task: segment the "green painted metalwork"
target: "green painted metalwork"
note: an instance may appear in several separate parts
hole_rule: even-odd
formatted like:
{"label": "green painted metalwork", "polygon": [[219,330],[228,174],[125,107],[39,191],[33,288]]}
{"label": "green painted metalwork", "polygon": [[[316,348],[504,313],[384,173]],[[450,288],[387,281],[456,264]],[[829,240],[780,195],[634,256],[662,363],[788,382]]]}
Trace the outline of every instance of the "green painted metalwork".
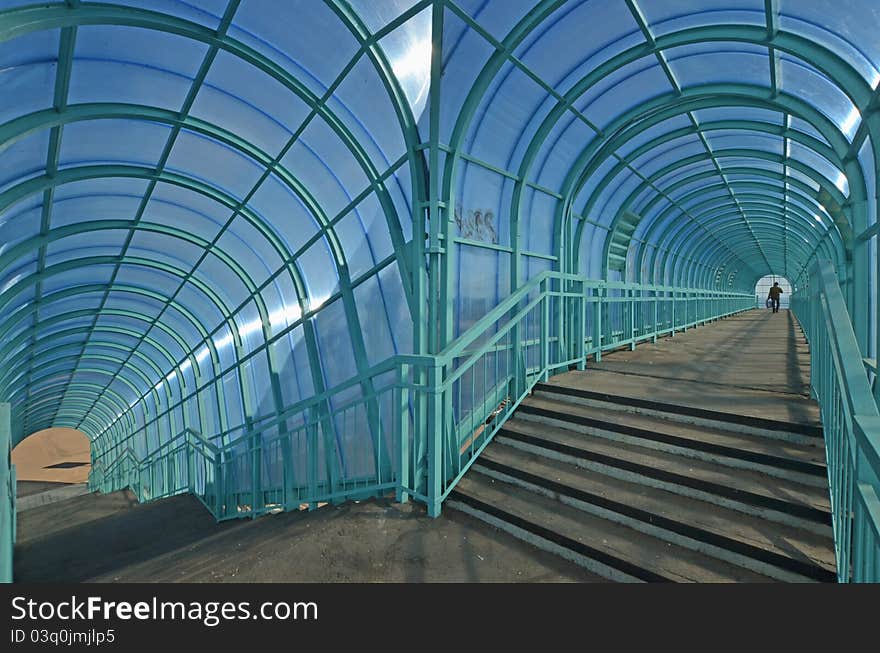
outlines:
{"label": "green painted metalwork", "polygon": [[[104,491],[130,487],[143,501],[186,491],[205,480],[188,477],[182,470],[187,457],[196,458],[216,487],[200,497],[218,519],[252,517],[281,507],[287,509],[394,489],[400,494],[423,500],[436,510],[506,418],[539,380],[603,352],[693,327],[753,307],[754,295],[706,290],[604,282],[544,272],[514,293],[437,356],[394,357],[368,372],[374,380],[392,372],[393,383],[359,400],[337,403],[330,416],[335,421],[348,421],[375,401],[382,407],[381,414],[393,416],[383,424],[383,432],[402,454],[382,466],[380,451],[375,452],[378,473],[368,478],[343,478],[334,483],[315,469],[298,478],[273,475],[281,483],[261,486],[257,497],[249,484],[242,485],[235,471],[278,468],[281,464],[280,451],[296,450],[299,442],[309,450],[318,447],[317,440],[332,441],[324,432],[327,417],[313,411],[330,397],[341,396],[363,380],[358,378],[286,410],[276,417],[256,422],[249,427],[262,433],[283,421],[294,420],[300,425],[253,448],[251,429],[233,429],[226,445],[207,457],[185,430],[162,446],[171,448],[141,460],[120,443],[97,459],[91,485]],[[436,403],[438,414],[425,427],[411,421],[407,407],[419,394]],[[568,304],[567,312],[581,316],[575,326],[561,335],[550,332],[549,316],[559,302]],[[135,467],[117,467],[134,456]],[[623,296],[611,296],[608,291],[623,291]],[[520,334],[520,343],[513,343],[512,334]],[[418,367],[428,374],[413,373]],[[485,396],[486,385],[494,391]]]}
{"label": "green painted metalwork", "polygon": [[880,416],[867,379],[858,344],[850,321],[845,319],[846,309],[834,267],[827,261],[819,260],[812,268],[804,286],[792,299],[792,304],[810,345],[812,389],[821,409],[827,456],[839,582],[876,582],[880,576],[880,514],[877,497],[880,490]]}
{"label": "green painted metalwork", "polygon": [[[572,0],[536,0],[527,11],[512,6],[503,28],[494,7],[436,0],[382,4],[315,1],[321,30],[338,25],[341,56],[322,71],[310,69],[275,36],[249,32],[249,4],[230,0],[214,13],[190,7],[184,12],[73,0],[0,10],[0,44],[52,43],[53,58],[43,102],[20,104],[0,127],[0,151],[15,152],[42,141],[39,169],[10,176],[0,191],[0,231],[32,210],[34,227],[0,242],[0,401],[10,402],[12,444],[43,427],[62,424],[84,429],[92,440],[94,488],[131,487],[142,501],[190,491],[220,520],[395,490],[398,500],[423,500],[436,517],[445,496],[536,380],[619,346],[629,347],[751,307],[754,282],[767,273],[785,275],[803,292],[817,289],[815,263],[825,259],[838,278],[860,358],[878,358],[877,188],[880,183],[880,91],[854,46],[802,32],[790,18],[800,11],[766,0],[751,21],[724,23],[707,11],[658,22],[661,6],[630,0],[611,10]],[[99,30],[146,34],[196,48],[191,71],[154,70],[176,77],[178,99],[130,100],[83,92],[80,51]],[[151,160],[69,156],[78,130],[110,123],[165,129]],[[594,52],[577,42],[553,62],[554,31],[587,11],[614,11],[630,30]],[[728,49],[766,60],[766,80],[690,79],[684,61]],[[234,192],[219,161],[208,179],[183,169],[174,158],[191,138],[215,146],[258,171]],[[95,202],[124,182],[137,186],[135,204],[118,215],[66,215],[64,207],[83,186]],[[267,82],[296,117],[288,119],[223,85],[233,66],[239,79]],[[602,116],[602,100],[648,69],[661,81]],[[827,103],[789,83],[788,65],[799,66],[827,84]],[[199,103],[214,93],[232,97],[251,119],[205,111]],[[160,219],[179,209],[203,213],[204,231]],[[260,199],[277,184],[294,202],[266,214]],[[877,513],[876,489],[860,479],[860,514]],[[482,232],[461,228],[467,212],[499,218]],[[358,111],[356,95],[381,98],[381,110]],[[295,155],[312,149],[324,183]],[[833,102],[852,104],[852,120],[833,117]],[[88,252],[87,237],[114,244],[112,251]],[[877,523],[862,519],[858,537],[868,542]],[[103,272],[67,287],[64,281],[90,269]],[[136,250],[140,241],[165,243],[168,251]],[[254,127],[265,119],[276,129],[267,141]],[[393,283],[402,310],[392,310],[385,294]],[[843,337],[827,329],[812,338],[835,343]],[[734,133],[744,144],[717,145]],[[418,68],[418,99],[409,77]],[[195,252],[178,262],[175,251]]]}
{"label": "green painted metalwork", "polygon": [[12,581],[13,563],[13,552],[15,543],[16,519],[15,499],[16,495],[14,467],[11,463],[12,440],[11,425],[11,413],[9,403],[0,403],[0,582],[7,583]]}

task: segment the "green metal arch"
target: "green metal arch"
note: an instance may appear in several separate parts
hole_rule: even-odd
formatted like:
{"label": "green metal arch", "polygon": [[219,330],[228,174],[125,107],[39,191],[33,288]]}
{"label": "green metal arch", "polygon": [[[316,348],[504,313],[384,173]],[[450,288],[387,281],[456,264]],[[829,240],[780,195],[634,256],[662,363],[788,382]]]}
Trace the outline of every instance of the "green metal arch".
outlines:
{"label": "green metal arch", "polygon": [[[808,257],[824,242],[822,238],[817,241],[813,241],[814,247],[809,249],[805,249],[802,243],[796,240],[790,241],[787,246],[793,250],[794,254],[799,255],[801,263],[806,263],[809,259]],[[728,229],[736,229],[736,232],[725,237],[733,242],[748,243],[752,237],[751,232],[747,235],[742,234],[743,226],[734,224],[719,225],[719,230],[724,231]],[[669,270],[668,266],[670,258],[679,254],[670,252],[665,255],[663,259],[656,264],[657,268]],[[705,239],[701,238],[693,241],[690,245],[689,249],[693,250],[705,243]],[[704,254],[708,258],[712,253],[711,249],[707,249]]]}
{"label": "green metal arch", "polygon": [[[756,105],[795,114],[811,123],[833,144],[843,138],[834,124],[804,102],[781,93],[773,99],[762,97],[770,92],[766,89],[737,84],[722,84],[692,87],[675,94],[667,94],[653,98],[618,116],[611,124],[616,137],[601,144],[602,148],[613,151],[635,136],[672,115],[705,107],[706,99],[714,106]],[[596,170],[604,158],[594,156],[594,152],[598,153],[600,144],[598,140],[585,147],[573,166],[564,186],[563,196],[574,198],[588,178],[591,169]],[[860,167],[857,161],[846,164],[847,175],[850,179],[850,195],[856,199],[865,197],[866,193]],[[788,159],[782,155],[776,155],[779,163],[785,163],[809,176],[815,176],[815,171],[797,161]],[[723,151],[726,156],[734,156],[735,149],[713,151],[712,157],[720,158]],[[741,157],[757,156],[758,150],[742,148]],[[601,183],[587,203],[592,203],[601,191]],[[648,120],[637,123],[635,127],[628,127],[647,114]],[[619,213],[612,224],[612,230],[617,228],[620,218]],[[822,187],[834,187],[832,180],[826,180]],[[610,243],[610,237],[606,242],[605,257]],[[606,184],[612,176],[610,172],[606,177]],[[766,160],[772,160],[769,156],[761,155]],[[662,114],[652,112],[666,111]]]}
{"label": "green metal arch", "polygon": [[[4,307],[14,296],[30,285],[35,284],[42,279],[58,274],[62,274],[68,270],[84,265],[111,264],[118,262],[137,265],[162,271],[184,279],[188,276],[187,272],[170,265],[138,257],[96,256],[74,259],[47,267],[42,273],[27,276],[15,283],[3,295],[7,295],[5,301],[0,302],[0,308]],[[188,281],[216,304],[221,313],[227,316],[231,315],[229,308],[221,298],[206,284],[190,276]],[[237,328],[230,328],[239,355],[242,346]],[[246,385],[241,396],[246,397]],[[239,375],[240,381],[244,384],[243,375]],[[137,391],[135,395],[142,396]]]}
{"label": "green metal arch", "polygon": [[[54,365],[58,363],[78,360],[79,356],[75,354],[65,355],[59,355],[70,347],[64,345],[60,345],[53,350],[56,357],[49,362]],[[132,375],[144,383],[146,388],[150,388],[153,384],[150,379],[138,366],[129,363],[123,366],[126,371],[130,371]],[[92,353],[84,359],[90,363],[94,361],[121,364],[125,362],[125,358],[119,358],[103,354]],[[20,391],[26,390],[26,385],[12,390],[8,395],[13,398]],[[42,354],[35,357],[38,361],[44,358]],[[142,354],[138,358],[146,359]],[[42,377],[35,377],[38,379]]]}
{"label": "green metal arch", "polygon": [[[656,243],[660,244],[667,243],[664,248],[665,252],[664,256],[669,256],[669,250],[680,241],[684,240],[685,244],[689,249],[693,249],[697,243],[704,243],[705,239],[701,237],[694,238],[682,228],[675,230],[675,222],[667,226],[665,234],[660,237]],[[762,204],[757,204],[750,202],[741,202],[737,210],[747,210],[750,215],[761,216],[767,219],[762,226],[772,226],[779,237],[778,244],[783,244],[783,238],[787,244],[786,234],[779,234],[780,224],[772,221],[772,217],[778,217],[778,213],[774,213],[771,209],[765,209]],[[725,206],[707,202],[710,207],[702,216],[709,217],[713,222],[715,228],[720,228],[726,216],[735,215],[737,211],[729,205]],[[805,230],[801,223],[793,223],[788,225],[788,229],[795,232],[800,236],[817,243],[824,241],[828,233],[821,233],[817,231]],[[838,248],[834,248],[833,257],[839,261],[843,258]],[[761,221],[749,221],[753,224],[761,224]],[[745,228],[740,219],[740,227]],[[793,211],[790,206],[789,211]]]}
{"label": "green metal arch", "polygon": [[[32,6],[7,10],[0,14],[0,43],[31,32],[74,26],[91,25],[117,25],[141,28],[182,36],[223,50],[267,74],[296,95],[336,134],[355,159],[374,189],[382,207],[395,251],[399,254],[405,251],[402,231],[393,202],[378,171],[361,145],[340,119],[334,115],[324,102],[284,68],[245,44],[224,34],[220,35],[214,30],[184,19],[157,12],[126,6],[83,4],[73,9],[57,6]],[[405,286],[409,283],[408,267],[404,256],[397,256]]]}
{"label": "green metal arch", "polygon": [[[559,98],[530,143],[517,174],[512,212],[514,225],[518,221],[519,197],[522,191],[522,180],[527,178],[529,169],[540,145],[561,115],[570,108],[572,102],[596,82],[628,63],[671,47],[712,40],[736,40],[766,45],[768,41],[781,50],[815,63],[818,50],[819,68],[838,83],[843,82],[858,107],[870,100],[872,90],[849,64],[832,52],[802,37],[778,31],[769,37],[763,28],[740,29],[719,27],[715,28],[696,28],[668,34],[625,51],[603,63]],[[443,196],[448,201],[461,146],[480,100],[507,57],[549,14],[559,7],[561,3],[547,1],[541,3],[515,26],[497,47],[495,52],[482,69],[468,96],[454,129],[451,141],[452,156],[447,157]]]}
{"label": "green metal arch", "polygon": [[[669,256],[674,247],[682,247],[684,251],[700,251],[696,248],[704,245],[705,239],[700,237],[688,240],[689,234],[679,231],[670,238],[669,243],[665,248],[664,259]],[[761,228],[760,233],[771,242],[781,245],[785,236],[779,234],[779,225],[771,219],[772,213],[767,212],[765,217],[752,222],[752,226]],[[716,215],[717,220],[715,228],[718,232],[724,232],[732,227],[742,231],[745,226],[729,219],[736,216],[735,210]],[[799,227],[789,226],[803,240],[807,240],[814,248],[825,240],[823,236],[807,231],[801,231]],[[785,246],[790,247],[801,244],[797,239],[788,239]],[[705,256],[711,255],[711,249],[707,247],[703,250]],[[800,264],[806,264],[809,260],[801,259]],[[733,240],[733,237],[726,237],[726,240]],[[664,267],[661,262],[660,267]]]}
{"label": "green metal arch", "polygon": [[[82,346],[82,342],[76,341],[53,346],[34,354],[26,348],[6,360],[5,370],[0,376],[0,385],[5,393],[9,393],[13,383],[27,374],[27,371],[16,371],[16,365],[40,361],[49,356],[55,356],[72,348],[78,348]],[[161,378],[168,373],[159,368],[153,360],[139,351],[133,351],[134,355],[145,363],[148,368],[157,376],[153,378]],[[95,328],[96,333],[106,332],[135,337],[141,334],[130,329],[100,326]],[[128,347],[112,341],[102,340],[90,341],[90,347],[98,348],[103,347],[129,352]],[[64,337],[70,335],[86,334],[90,332],[80,327],[57,332],[53,337]],[[173,360],[161,344],[155,341],[150,341],[151,346],[155,348],[173,365]],[[153,382],[149,382],[149,377],[133,364],[132,368],[137,370],[136,374],[144,380],[148,388]]]}
{"label": "green metal arch", "polygon": [[[70,320],[79,317],[93,317],[94,311],[90,309],[81,309],[77,311],[70,311],[41,320],[41,328],[47,329],[58,324],[62,325]],[[0,360],[6,360],[11,352],[24,344],[29,339],[31,334],[26,330],[20,332],[0,348]],[[142,322],[149,322],[144,316],[134,311],[119,309],[105,309],[101,311],[100,316],[123,317],[127,319]],[[178,347],[187,352],[192,350],[187,343],[172,329],[165,322],[160,322],[156,326],[172,339]],[[77,333],[87,333],[89,329],[86,325],[52,332],[51,337],[61,337],[65,335],[73,335]],[[153,346],[158,348],[161,344],[151,338],[147,340]],[[199,375],[197,359],[193,361],[195,376]],[[110,329],[115,327],[103,326],[95,328]]]}

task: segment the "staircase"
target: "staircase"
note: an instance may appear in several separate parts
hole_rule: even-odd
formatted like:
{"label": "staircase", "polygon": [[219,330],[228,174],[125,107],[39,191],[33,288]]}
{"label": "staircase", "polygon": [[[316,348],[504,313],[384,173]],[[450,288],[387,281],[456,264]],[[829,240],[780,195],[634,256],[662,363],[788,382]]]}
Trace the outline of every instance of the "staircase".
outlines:
{"label": "staircase", "polygon": [[519,538],[615,581],[704,582],[836,581],[834,548],[822,433],[818,427],[609,394],[552,383],[537,385],[451,494],[448,505],[476,517]]}

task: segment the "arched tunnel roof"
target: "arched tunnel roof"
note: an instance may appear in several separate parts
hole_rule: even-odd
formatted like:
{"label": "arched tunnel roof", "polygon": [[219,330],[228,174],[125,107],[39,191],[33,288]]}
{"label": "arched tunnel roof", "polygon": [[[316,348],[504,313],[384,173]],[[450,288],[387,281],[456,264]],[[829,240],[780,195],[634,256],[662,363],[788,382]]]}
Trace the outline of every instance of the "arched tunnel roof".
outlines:
{"label": "arched tunnel roof", "polygon": [[357,376],[388,357],[425,350],[428,216],[442,216],[451,339],[526,280],[546,268],[641,284],[751,291],[759,278],[773,272],[797,282],[814,258],[829,258],[845,276],[876,218],[877,89],[880,78],[880,6],[864,0],[678,0],[306,0],[278,3],[261,0],[56,1],[37,4],[0,0],[0,396],[13,404],[16,439],[52,425],[81,428],[99,452],[127,439],[143,455],[186,426],[220,438]]}

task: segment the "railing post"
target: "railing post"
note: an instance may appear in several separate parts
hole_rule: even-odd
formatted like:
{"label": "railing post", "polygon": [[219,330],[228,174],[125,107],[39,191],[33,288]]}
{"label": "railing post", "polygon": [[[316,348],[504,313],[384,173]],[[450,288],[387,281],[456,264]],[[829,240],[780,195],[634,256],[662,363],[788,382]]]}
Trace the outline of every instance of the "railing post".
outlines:
{"label": "railing post", "polygon": [[251,418],[246,418],[246,427],[251,433],[250,439],[251,457],[251,488],[252,492],[251,515],[252,518],[256,516],[257,506],[264,503],[260,498],[262,494],[262,468],[261,464],[262,440],[258,432],[253,432],[253,424]]}
{"label": "railing post", "polygon": [[689,312],[689,295],[688,291],[684,291],[683,294],[684,312],[682,328],[682,332],[686,332],[688,324]]}
{"label": "railing post", "polygon": [[442,458],[444,449],[443,439],[446,421],[443,409],[443,366],[440,361],[436,361],[429,369],[428,380],[428,413],[427,417],[428,461],[427,495],[428,503],[428,516],[437,517],[441,514],[441,505],[442,489],[445,479],[442,478],[443,470]]}
{"label": "railing post", "polygon": [[676,317],[675,313],[676,301],[676,294],[673,289],[671,292],[671,337],[675,337],[676,325]]}
{"label": "railing post", "polygon": [[307,442],[307,482],[308,504],[309,510],[313,510],[317,508],[318,483],[319,469],[319,458],[318,454],[320,425],[318,421],[310,419],[305,426]]}
{"label": "railing post", "polygon": [[187,431],[185,439],[186,446],[185,446],[187,469],[187,483],[189,494],[195,494],[195,462],[193,456],[193,445],[190,441],[191,435]]}
{"label": "railing post", "polygon": [[214,481],[215,507],[215,518],[219,520],[225,511],[225,504],[223,476],[223,450],[219,450],[215,456],[213,461]]}
{"label": "railing post", "polygon": [[586,366],[585,362],[586,356],[586,349],[585,340],[586,342],[587,302],[586,289],[582,282],[579,300],[580,306],[580,324],[577,331],[579,344],[577,351],[578,360],[577,369],[584,370]]}
{"label": "railing post", "polygon": [[636,346],[636,332],[635,309],[636,305],[635,298],[635,290],[633,288],[627,292],[630,298],[629,306],[630,305],[629,327],[630,335],[630,351],[635,350]]}
{"label": "railing post", "polygon": [[604,292],[604,288],[598,285],[595,290],[596,294],[596,298],[593,325],[593,344],[596,351],[594,355],[595,362],[600,362],[602,357],[602,322],[603,304],[602,299]]}
{"label": "railing post", "polygon": [[406,384],[409,374],[409,365],[401,364],[398,373],[399,392],[395,410],[396,414],[393,421],[396,422],[395,434],[399,441],[398,450],[398,474],[396,496],[396,500],[401,503],[407,503],[410,494],[405,490],[409,487],[414,489],[414,483],[410,483],[410,472],[409,465],[410,453],[409,430],[409,389]]}
{"label": "railing post", "polygon": [[656,343],[658,339],[659,323],[659,302],[656,289],[653,293],[653,316],[654,314],[653,323],[653,331],[652,342]]}
{"label": "railing post", "polygon": [[15,500],[14,469],[10,464],[12,446],[11,441],[11,408],[9,403],[0,403],[0,583],[12,583],[15,523],[16,518],[15,509]]}
{"label": "railing post", "polygon": [[548,291],[549,279],[545,283],[543,295],[541,302],[540,344],[541,368],[540,376],[542,381],[547,381],[550,362],[550,348],[549,344],[550,334],[549,324],[550,306],[550,296]]}

